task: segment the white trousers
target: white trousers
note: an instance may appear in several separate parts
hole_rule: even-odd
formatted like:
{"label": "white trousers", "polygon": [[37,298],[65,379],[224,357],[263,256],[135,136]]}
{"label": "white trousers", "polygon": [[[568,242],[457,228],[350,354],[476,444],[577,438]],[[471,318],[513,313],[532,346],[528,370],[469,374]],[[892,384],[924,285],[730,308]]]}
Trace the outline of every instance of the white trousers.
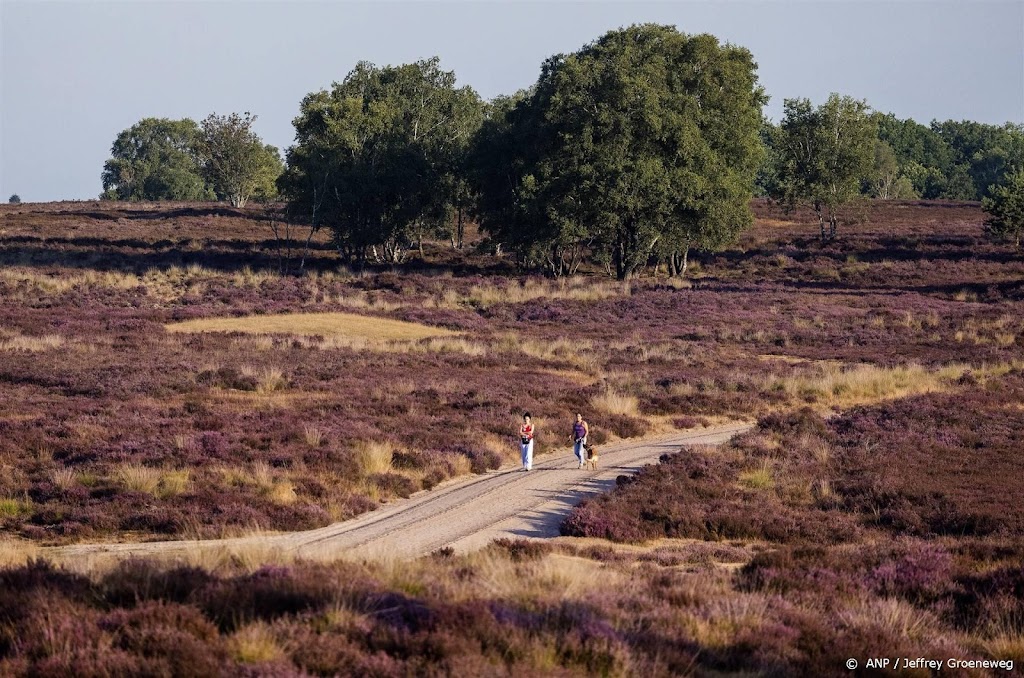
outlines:
{"label": "white trousers", "polygon": [[584,464],[587,460],[587,455],[584,446],[587,443],[585,438],[580,442],[576,442],[574,445],[574,454],[578,459],[580,464]]}
{"label": "white trousers", "polygon": [[534,440],[532,439],[526,444],[521,444],[521,455],[523,467],[528,470],[532,469],[533,460]]}

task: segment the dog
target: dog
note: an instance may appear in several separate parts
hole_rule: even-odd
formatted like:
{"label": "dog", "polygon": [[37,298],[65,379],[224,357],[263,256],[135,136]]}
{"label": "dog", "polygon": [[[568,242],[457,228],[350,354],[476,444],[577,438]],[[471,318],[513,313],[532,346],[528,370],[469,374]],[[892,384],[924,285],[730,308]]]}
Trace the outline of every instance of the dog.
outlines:
{"label": "dog", "polygon": [[595,470],[598,468],[599,456],[595,447],[591,445],[585,446],[586,456],[586,460],[585,464],[587,468]]}

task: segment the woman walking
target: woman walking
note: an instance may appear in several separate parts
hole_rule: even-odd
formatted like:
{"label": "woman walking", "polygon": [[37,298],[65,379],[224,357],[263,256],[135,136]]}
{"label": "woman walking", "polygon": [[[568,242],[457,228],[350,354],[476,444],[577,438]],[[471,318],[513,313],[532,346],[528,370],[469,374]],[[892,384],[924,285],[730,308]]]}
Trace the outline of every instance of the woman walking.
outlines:
{"label": "woman walking", "polygon": [[530,413],[526,412],[523,416],[523,423],[520,428],[521,457],[524,471],[528,471],[532,470],[535,429]]}
{"label": "woman walking", "polygon": [[583,468],[587,458],[586,445],[589,432],[589,427],[581,413],[577,413],[573,428],[572,438],[574,442],[574,455],[579,459],[579,464],[578,468]]}

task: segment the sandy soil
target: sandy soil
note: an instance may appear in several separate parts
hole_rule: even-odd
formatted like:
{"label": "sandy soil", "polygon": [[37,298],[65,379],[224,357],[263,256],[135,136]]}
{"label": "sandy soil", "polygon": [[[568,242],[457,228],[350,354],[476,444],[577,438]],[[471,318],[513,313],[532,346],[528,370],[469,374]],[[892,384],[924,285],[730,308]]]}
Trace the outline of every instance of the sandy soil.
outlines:
{"label": "sandy soil", "polygon": [[598,470],[577,469],[578,462],[569,450],[536,458],[532,472],[510,467],[465,478],[456,479],[351,520],[310,531],[257,535],[225,540],[87,544],[41,549],[42,554],[60,562],[81,565],[141,556],[174,557],[196,556],[198,551],[241,552],[252,548],[299,558],[322,559],[351,556],[413,558],[447,546],[461,552],[477,549],[497,538],[547,538],[559,535],[559,524],[580,500],[613,489],[617,475],[634,473],[644,465],[657,462],[660,455],[678,450],[682,445],[719,444],[750,426],[739,423],[601,446]]}

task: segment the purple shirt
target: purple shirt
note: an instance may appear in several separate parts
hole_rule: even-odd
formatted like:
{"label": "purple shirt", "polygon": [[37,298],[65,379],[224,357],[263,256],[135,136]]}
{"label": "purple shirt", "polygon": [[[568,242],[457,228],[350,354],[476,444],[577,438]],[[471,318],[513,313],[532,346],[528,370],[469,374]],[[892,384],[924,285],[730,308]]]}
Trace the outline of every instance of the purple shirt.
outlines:
{"label": "purple shirt", "polygon": [[574,436],[577,440],[585,437],[586,433],[586,428],[582,422],[578,422],[573,425]]}

